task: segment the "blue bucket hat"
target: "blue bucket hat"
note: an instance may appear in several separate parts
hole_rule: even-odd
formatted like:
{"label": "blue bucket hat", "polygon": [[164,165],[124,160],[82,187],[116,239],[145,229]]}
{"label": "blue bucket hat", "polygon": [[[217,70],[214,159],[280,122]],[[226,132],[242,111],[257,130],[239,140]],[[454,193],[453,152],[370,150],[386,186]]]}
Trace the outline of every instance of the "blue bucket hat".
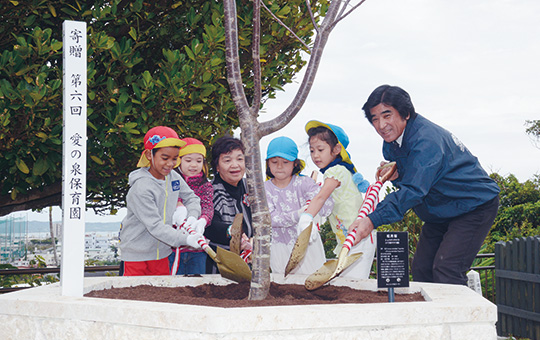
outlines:
{"label": "blue bucket hat", "polygon": [[293,161],[297,159],[298,154],[298,150],[297,146],[293,140],[287,137],[277,137],[272,140],[269,144],[267,150],[267,155],[266,160],[275,157],[280,157],[285,159],[289,161]]}
{"label": "blue bucket hat", "polygon": [[[268,144],[266,160],[275,157],[280,157],[289,161],[295,161],[298,157],[298,149],[296,144],[291,138],[282,136],[283,137],[276,137]],[[304,169],[306,163],[302,160],[299,160],[301,169]]]}
{"label": "blue bucket hat", "polygon": [[308,132],[311,128],[315,128],[321,126],[325,127],[333,132],[336,136],[341,147],[340,155],[344,163],[350,164],[352,169],[349,169],[353,174],[352,178],[359,191],[365,193],[369,186],[369,182],[363,178],[363,176],[359,173],[358,173],[351,160],[349,154],[346,150],[346,148],[349,144],[349,139],[347,135],[344,130],[340,127],[332,124],[323,123],[318,121],[313,120],[306,123],[305,131]]}
{"label": "blue bucket hat", "polygon": [[[321,121],[312,120],[307,123],[305,127],[305,131],[308,132],[311,128],[315,128],[321,126],[326,127],[335,134],[337,138],[339,143],[342,147],[340,153],[341,158],[344,162],[349,164],[353,164],[350,158],[350,156],[346,149],[349,144],[349,137],[341,127],[331,124],[320,122]],[[356,168],[354,171],[356,172]]]}

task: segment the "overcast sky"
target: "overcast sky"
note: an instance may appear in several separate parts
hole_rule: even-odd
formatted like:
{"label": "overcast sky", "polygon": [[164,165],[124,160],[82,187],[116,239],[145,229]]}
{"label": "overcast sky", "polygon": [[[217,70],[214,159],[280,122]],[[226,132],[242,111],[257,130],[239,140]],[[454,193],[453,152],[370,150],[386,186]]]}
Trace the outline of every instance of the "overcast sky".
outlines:
{"label": "overcast sky", "polygon": [[[462,141],[479,160],[488,173],[496,172],[502,175],[514,174],[522,182],[540,173],[540,149],[525,132],[525,120],[540,119],[540,0],[367,0],[363,5],[337,25],[331,34],[312,90],[303,108],[288,126],[274,134],[263,138],[260,151],[265,157],[267,145],[272,138],[283,135],[291,137],[300,147],[300,157],[308,160],[309,154],[304,126],[307,121],[314,119],[342,126],[350,137],[349,153],[358,170],[369,180],[373,180],[375,170],[382,158],[382,140],[365,118],[361,108],[369,95],[378,85],[387,84],[399,86],[409,92],[417,112],[450,131]],[[294,96],[298,84],[290,84],[273,100],[268,101],[259,121],[271,119],[283,111]],[[87,212],[87,221],[108,221],[112,218],[95,217]],[[29,220],[46,220],[47,214],[29,214]],[[61,220],[59,209],[55,214],[55,220]]]}

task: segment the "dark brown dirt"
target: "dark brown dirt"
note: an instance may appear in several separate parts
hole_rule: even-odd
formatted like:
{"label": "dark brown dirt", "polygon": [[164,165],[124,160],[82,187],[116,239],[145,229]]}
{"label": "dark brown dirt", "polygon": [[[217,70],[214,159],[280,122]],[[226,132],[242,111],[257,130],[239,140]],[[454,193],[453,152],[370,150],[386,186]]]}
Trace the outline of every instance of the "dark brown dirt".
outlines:
{"label": "dark brown dirt", "polygon": [[[90,292],[84,296],[88,297],[161,302],[220,307],[242,307],[265,306],[292,305],[357,303],[381,303],[388,302],[388,291],[381,291],[375,292],[328,285],[313,291],[307,291],[303,285],[283,284],[271,283],[269,295],[265,300],[259,301],[248,300],[249,288],[249,283],[236,283],[223,286],[206,284],[195,287],[158,287],[146,285],[122,288],[114,288]],[[419,292],[412,294],[395,294],[395,302],[426,301]]]}

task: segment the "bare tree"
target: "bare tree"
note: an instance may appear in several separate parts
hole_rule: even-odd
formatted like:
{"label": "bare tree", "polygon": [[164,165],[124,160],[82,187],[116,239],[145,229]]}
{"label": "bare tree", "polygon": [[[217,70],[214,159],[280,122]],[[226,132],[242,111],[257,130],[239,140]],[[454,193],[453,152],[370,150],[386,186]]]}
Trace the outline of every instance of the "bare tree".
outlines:
{"label": "bare tree", "polygon": [[329,35],[337,23],[361,5],[365,0],[352,5],[350,0],[344,1],[327,1],[328,7],[325,15],[320,25],[313,13],[310,1],[306,0],[307,13],[310,17],[316,36],[311,50],[305,43],[309,56],[308,65],[299,89],[289,106],[277,118],[264,122],[259,122],[257,118],[261,105],[261,75],[260,46],[261,32],[260,23],[261,7],[266,8],[278,23],[283,24],[265,5],[262,0],[253,0],[252,45],[253,72],[254,92],[251,103],[248,103],[241,74],[238,40],[238,29],[236,9],[236,0],[224,0],[224,23],[225,27],[227,76],[230,89],[239,117],[241,132],[241,138],[246,148],[246,180],[249,193],[251,197],[253,225],[255,229],[252,279],[249,300],[261,300],[267,297],[270,285],[270,263],[271,221],[264,189],[259,142],[261,138],[286,126],[296,115],[304,104],[313,84]]}

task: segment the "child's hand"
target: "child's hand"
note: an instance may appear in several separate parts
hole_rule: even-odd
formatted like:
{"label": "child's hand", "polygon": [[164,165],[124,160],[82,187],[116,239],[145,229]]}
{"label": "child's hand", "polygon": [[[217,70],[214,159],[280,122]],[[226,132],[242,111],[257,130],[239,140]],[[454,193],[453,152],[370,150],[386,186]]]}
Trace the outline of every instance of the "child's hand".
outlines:
{"label": "child's hand", "polygon": [[197,221],[195,217],[191,216],[188,216],[184,224],[187,230],[187,227],[189,227],[196,231],[194,225],[196,221]]}
{"label": "child's hand", "polygon": [[298,220],[299,222],[299,220],[302,215],[302,214],[306,212],[307,206],[305,206],[301,208],[297,211],[296,212],[296,220]]}
{"label": "child's hand", "polygon": [[201,249],[201,247],[198,242],[199,239],[204,237],[201,234],[197,233],[191,233],[193,234],[188,234],[188,235],[186,239],[186,245],[192,248],[197,249]]}
{"label": "child's hand", "polygon": [[179,227],[183,224],[185,219],[187,215],[187,210],[185,206],[178,206],[175,211],[173,215],[172,223],[178,227]]}
{"label": "child's hand", "polygon": [[200,234],[204,234],[204,232],[206,224],[206,219],[202,218],[198,219],[198,221],[195,217],[192,216],[188,217],[185,223],[186,226],[188,226]]}
{"label": "child's hand", "polygon": [[193,223],[193,227],[197,233],[202,234],[204,234],[205,229],[207,222],[205,218],[200,218]]}
{"label": "child's hand", "polygon": [[299,219],[302,214],[307,210],[309,206],[310,200],[308,200],[304,205],[304,206],[297,211],[297,219]]}
{"label": "child's hand", "polygon": [[192,228],[188,226],[187,221],[180,229],[183,233],[187,235],[186,240],[186,245],[193,248],[197,249],[201,249],[201,247],[199,243],[198,244],[199,239],[203,238],[202,234],[198,233]]}
{"label": "child's hand", "polygon": [[[300,217],[299,221],[297,225],[297,232],[299,236],[302,231],[304,231],[312,222],[313,224],[313,217],[311,214],[307,213],[303,213]],[[310,237],[310,242],[316,241],[318,230],[316,226],[312,226],[312,229]]]}
{"label": "child's hand", "polygon": [[252,251],[252,246],[251,239],[244,233],[243,235],[242,233],[241,246],[241,250],[242,250]]}

